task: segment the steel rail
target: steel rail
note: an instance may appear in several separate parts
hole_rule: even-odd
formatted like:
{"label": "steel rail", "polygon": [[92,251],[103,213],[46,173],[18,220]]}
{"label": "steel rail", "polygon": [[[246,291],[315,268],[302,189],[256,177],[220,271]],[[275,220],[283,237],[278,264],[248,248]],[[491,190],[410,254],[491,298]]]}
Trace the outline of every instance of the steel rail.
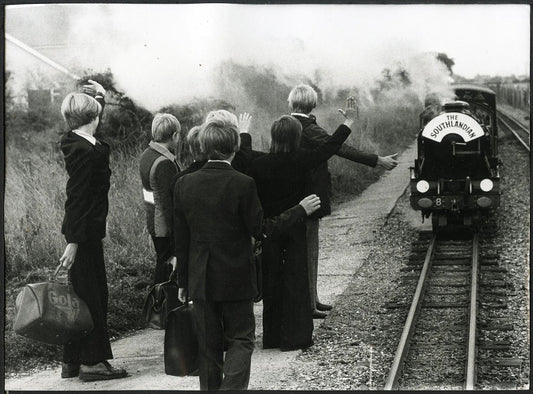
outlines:
{"label": "steel rail", "polygon": [[466,375],[465,390],[473,390],[476,382],[476,337],[477,301],[478,283],[479,261],[479,236],[476,232],[473,237],[472,254],[471,285],[469,321],[469,327],[467,351]]}
{"label": "steel rail", "polygon": [[504,118],[506,118],[516,125],[519,128],[527,134],[530,135],[530,130],[527,128],[521,123],[515,119],[510,115],[500,110],[497,110],[501,118],[502,114]]}
{"label": "steel rail", "polygon": [[425,287],[432,263],[432,259],[435,249],[436,239],[436,235],[433,235],[428,249],[413,299],[399,343],[388,377],[384,390],[393,390],[397,389],[398,382],[406,355],[409,349],[409,342],[414,331],[415,325],[422,303]]}
{"label": "steel rail", "polygon": [[[530,151],[530,145],[524,141],[509,123],[504,120],[503,117],[507,117],[507,119],[510,119],[509,117],[504,114],[500,113],[498,117],[500,122],[510,131],[525,148],[529,151]],[[517,122],[511,119],[513,123],[517,124],[521,127],[523,128],[524,127]],[[528,130],[524,128],[529,136],[530,135]]]}

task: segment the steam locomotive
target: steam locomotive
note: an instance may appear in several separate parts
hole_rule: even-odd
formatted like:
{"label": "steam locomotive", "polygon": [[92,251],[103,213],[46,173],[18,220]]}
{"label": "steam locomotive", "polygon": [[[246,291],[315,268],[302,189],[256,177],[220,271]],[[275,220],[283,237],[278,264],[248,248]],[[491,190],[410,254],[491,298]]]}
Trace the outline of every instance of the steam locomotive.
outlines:
{"label": "steam locomotive", "polygon": [[500,203],[500,177],[499,173],[501,162],[498,158],[498,134],[496,118],[496,100],[495,93],[486,87],[470,84],[452,85],[455,95],[455,100],[442,104],[430,101],[420,116],[420,129],[417,139],[417,157],[410,171],[410,204],[413,209],[421,211],[423,218],[432,217],[433,231],[457,225],[470,227],[479,225]]}

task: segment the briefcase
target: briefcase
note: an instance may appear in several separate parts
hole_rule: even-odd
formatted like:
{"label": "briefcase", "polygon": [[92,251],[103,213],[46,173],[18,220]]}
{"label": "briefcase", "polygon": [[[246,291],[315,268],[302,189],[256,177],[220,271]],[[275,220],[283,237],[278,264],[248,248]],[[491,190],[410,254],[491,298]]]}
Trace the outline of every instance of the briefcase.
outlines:
{"label": "briefcase", "polygon": [[165,282],[157,284],[151,287],[145,299],[143,310],[144,323],[146,327],[157,329],[165,329],[165,321],[169,311],[183,304],[178,300],[178,286],[175,279],[176,271],[174,270],[170,275],[169,280]]}
{"label": "briefcase", "polygon": [[169,312],[166,324],[164,342],[164,357],[165,373],[169,375],[179,376],[192,375],[197,375],[198,363],[198,341],[194,324],[192,313],[194,307],[191,303],[187,303]]}
{"label": "briefcase", "polygon": [[33,284],[28,284],[21,290],[16,299],[15,307],[16,315],[13,329],[18,334],[48,344],[63,344],[78,340],[90,333],[94,327],[93,321],[87,305],[74,291],[70,283],[59,283],[56,279],[57,274],[61,268],[61,263],[49,281]]}

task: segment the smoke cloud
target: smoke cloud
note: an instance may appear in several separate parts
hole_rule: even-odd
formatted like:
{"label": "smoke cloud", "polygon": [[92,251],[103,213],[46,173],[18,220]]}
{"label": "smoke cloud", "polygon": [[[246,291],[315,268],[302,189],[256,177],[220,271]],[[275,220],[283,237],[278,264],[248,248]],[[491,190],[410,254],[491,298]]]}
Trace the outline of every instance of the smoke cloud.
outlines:
{"label": "smoke cloud", "polygon": [[[112,70],[119,87],[137,102],[153,112],[165,105],[185,103],[195,98],[214,97],[246,103],[249,97],[224,97],[229,91],[242,92],[240,75],[232,75],[232,80],[221,83],[220,78],[229,74],[220,71],[227,64],[251,66],[260,73],[274,73],[277,83],[291,87],[296,83],[311,82],[325,92],[333,93],[339,90],[357,91],[359,96],[370,100],[384,69],[403,68],[408,74],[412,84],[411,88],[422,102],[429,91],[447,96],[448,72],[435,58],[436,52],[445,52],[455,60],[455,54],[442,46],[451,35],[452,26],[433,43],[428,44],[428,37],[435,37],[435,29],[428,27],[443,20],[424,17],[421,13],[431,9],[432,15],[455,15],[456,19],[446,18],[446,24],[469,16],[476,12],[475,6],[461,8],[462,13],[453,13],[458,9],[444,6],[344,5],[247,5],[217,4],[62,4],[6,10],[6,31],[10,32],[16,24],[25,26],[18,34],[39,37],[41,47],[53,59],[78,74],[90,68],[95,71]],[[53,49],[65,45],[69,52],[54,54]],[[23,11],[24,19],[10,18],[16,11]],[[488,11],[490,6],[478,6],[477,11]],[[501,12],[501,18],[515,16],[511,13]],[[480,48],[472,44],[468,47],[473,53]],[[286,108],[286,97],[281,97],[283,104]],[[456,43],[453,51],[462,49]],[[420,25],[412,26],[415,19]],[[17,37],[24,41],[27,37]]]}
{"label": "smoke cloud", "polygon": [[[202,4],[186,5],[122,5],[81,6],[75,10],[69,36],[85,46],[86,52],[77,59],[85,59],[90,52],[90,64],[111,69],[119,86],[136,101],[152,111],[169,104],[186,102],[196,97],[218,96],[222,93],[217,90],[220,65],[229,62],[272,70],[280,82],[289,85],[301,82],[313,81],[325,90],[356,87],[361,91],[369,92],[383,69],[401,64],[408,70],[422,99],[428,89],[435,90],[434,85],[445,85],[448,72],[433,60],[433,55],[421,54],[419,48],[398,38],[391,38],[387,44],[373,45],[371,36],[362,34],[377,21],[369,21],[363,26],[352,23],[354,13],[370,12],[363,6],[273,6]],[[328,17],[333,9],[336,20]],[[236,80],[227,83],[240,83]]]}

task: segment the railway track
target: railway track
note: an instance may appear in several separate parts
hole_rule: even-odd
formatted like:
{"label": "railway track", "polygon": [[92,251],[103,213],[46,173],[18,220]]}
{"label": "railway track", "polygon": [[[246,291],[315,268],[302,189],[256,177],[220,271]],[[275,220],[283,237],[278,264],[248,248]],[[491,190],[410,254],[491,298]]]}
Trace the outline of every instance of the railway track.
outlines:
{"label": "railway track", "polygon": [[502,112],[503,111],[497,111],[498,121],[500,125],[513,134],[520,144],[526,148],[529,153],[530,150],[530,130],[516,120],[511,116]]}
{"label": "railway track", "polygon": [[429,233],[423,235],[413,248],[406,272],[411,279],[419,273],[411,305],[390,303],[387,308],[409,308],[406,321],[384,389],[388,390],[461,389],[473,390],[488,382],[492,383],[502,378],[502,368],[519,368],[522,362],[507,356],[511,342],[505,340],[505,331],[510,329],[502,319],[493,320],[495,310],[506,308],[505,297],[509,290],[505,278],[506,269],[499,267],[498,255],[486,243],[482,254],[480,239],[487,239],[489,244],[495,228],[488,226],[482,232],[454,238]]}
{"label": "railway track", "polygon": [[[406,322],[385,387],[386,390],[429,388],[436,384],[458,389],[464,384],[465,389],[473,389],[475,378],[477,295],[477,287],[479,260],[479,238],[476,233],[471,239],[452,241],[440,240],[437,235],[432,235],[423,261],[418,261],[421,266],[421,272]],[[416,258],[411,265],[418,265]]]}

